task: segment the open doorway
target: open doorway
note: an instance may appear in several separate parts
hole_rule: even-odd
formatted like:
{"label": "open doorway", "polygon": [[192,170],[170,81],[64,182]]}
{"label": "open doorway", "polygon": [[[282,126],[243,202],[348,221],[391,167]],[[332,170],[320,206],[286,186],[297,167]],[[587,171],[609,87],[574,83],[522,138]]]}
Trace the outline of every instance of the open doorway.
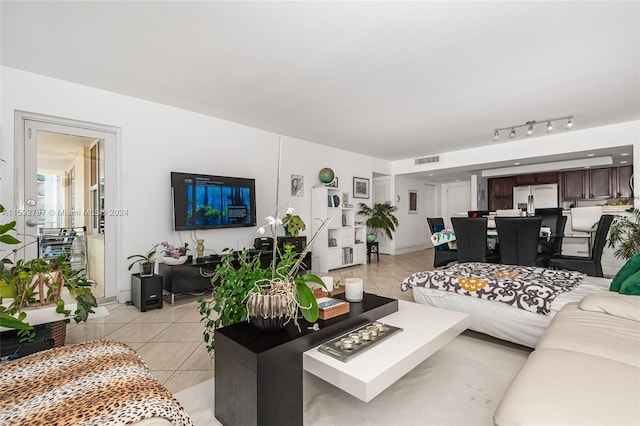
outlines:
{"label": "open doorway", "polygon": [[73,269],[86,271],[87,277],[96,283],[93,293],[97,298],[105,297],[104,257],[104,140],[100,139],[38,130],[37,135],[37,207],[42,213],[37,216],[38,256],[45,259],[66,252],[70,253],[70,261]]}
{"label": "open doorway", "polygon": [[96,283],[93,293],[102,303],[115,300],[117,295],[117,263],[118,253],[117,240],[118,222],[114,216],[105,213],[115,210],[117,203],[115,191],[116,185],[117,131],[109,127],[16,111],[16,164],[24,164],[24,169],[16,174],[16,207],[25,211],[34,211],[34,215],[22,215],[17,218],[17,228],[26,243],[18,255],[22,258],[40,257],[44,259],[68,252],[70,266],[77,270],[84,270],[88,277]]}

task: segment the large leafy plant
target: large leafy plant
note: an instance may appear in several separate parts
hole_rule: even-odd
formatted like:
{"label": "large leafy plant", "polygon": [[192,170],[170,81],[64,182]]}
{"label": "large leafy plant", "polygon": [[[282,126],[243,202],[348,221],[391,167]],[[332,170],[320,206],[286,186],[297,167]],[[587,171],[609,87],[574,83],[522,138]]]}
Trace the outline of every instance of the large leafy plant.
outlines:
{"label": "large leafy plant", "polygon": [[360,202],[358,214],[367,217],[366,224],[372,234],[381,231],[390,239],[394,239],[392,233],[399,224],[398,220],[394,214],[397,210],[397,207],[387,203],[375,203],[372,207]]}
{"label": "large leafy plant", "polygon": [[[259,255],[250,256],[246,249],[239,253],[226,249],[212,277],[213,290],[210,299],[201,298],[198,300],[199,308],[205,328],[203,335],[209,351],[213,350],[215,345],[213,337],[215,329],[249,320],[248,303],[250,293],[259,293],[266,294],[283,293],[288,296],[287,315],[299,328],[298,320],[299,312],[310,324],[318,320],[319,310],[315,295],[306,283],[311,282],[325,287],[323,281],[314,274],[298,274],[303,258],[310,249],[322,229],[328,224],[328,220],[323,222],[301,254],[295,253],[293,245],[284,244],[282,251],[275,242],[274,237],[273,256],[269,265],[263,266]],[[269,223],[275,235],[275,227],[283,222],[269,216]]]}
{"label": "large leafy plant", "polygon": [[636,254],[640,252],[640,210],[634,208],[626,211],[632,214],[629,216],[623,215],[615,216],[609,231],[608,247],[615,249],[614,256],[626,260],[632,257]]}

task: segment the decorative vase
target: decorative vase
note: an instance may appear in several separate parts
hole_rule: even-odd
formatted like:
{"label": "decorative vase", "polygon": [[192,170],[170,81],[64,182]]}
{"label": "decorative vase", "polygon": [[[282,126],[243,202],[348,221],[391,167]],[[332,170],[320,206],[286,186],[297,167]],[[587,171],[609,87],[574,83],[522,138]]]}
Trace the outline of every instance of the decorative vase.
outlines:
{"label": "decorative vase", "polygon": [[140,262],[140,277],[150,277],[154,275],[154,264],[156,264],[152,261],[148,262]]}
{"label": "decorative vase", "polygon": [[367,234],[367,242],[374,242],[376,239],[376,234]]}
{"label": "decorative vase", "polygon": [[248,313],[251,323],[257,328],[263,331],[273,332],[282,330],[289,318],[287,312],[288,297],[285,293],[267,294],[250,293],[248,304]]}
{"label": "decorative vase", "polygon": [[178,258],[177,259],[173,257],[169,256],[165,256],[163,259],[163,262],[168,265],[177,265],[184,264],[187,260],[188,256],[187,255],[183,255]]}
{"label": "decorative vase", "polygon": [[13,285],[9,284],[3,280],[0,280],[0,298],[9,298],[14,299],[17,295],[17,288]]}

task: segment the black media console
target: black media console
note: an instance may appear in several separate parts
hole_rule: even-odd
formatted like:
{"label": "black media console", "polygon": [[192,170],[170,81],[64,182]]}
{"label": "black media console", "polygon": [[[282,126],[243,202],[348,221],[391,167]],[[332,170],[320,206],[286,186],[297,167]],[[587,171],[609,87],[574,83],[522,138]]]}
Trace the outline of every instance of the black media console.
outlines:
{"label": "black media console", "polygon": [[[205,257],[204,261],[196,262],[189,262],[179,265],[167,265],[162,262],[159,266],[159,275],[162,276],[163,288],[171,297],[170,304],[174,304],[176,294],[196,292],[208,292],[212,289],[211,277],[215,272],[216,266],[221,263],[221,256],[217,255]],[[261,259],[261,264],[266,266],[270,264],[273,251],[259,250],[250,249],[248,253],[252,256],[260,255]],[[308,252],[303,261],[306,270],[311,270],[311,252]]]}

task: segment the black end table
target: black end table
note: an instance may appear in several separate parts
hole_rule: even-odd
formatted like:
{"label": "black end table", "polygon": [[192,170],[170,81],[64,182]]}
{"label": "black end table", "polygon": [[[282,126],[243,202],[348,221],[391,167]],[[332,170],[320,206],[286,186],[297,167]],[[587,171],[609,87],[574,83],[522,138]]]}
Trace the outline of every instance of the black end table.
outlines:
{"label": "black end table", "polygon": [[372,242],[367,242],[367,263],[371,263],[371,254],[374,253],[376,254],[377,262],[379,262],[379,243],[376,241]]}

